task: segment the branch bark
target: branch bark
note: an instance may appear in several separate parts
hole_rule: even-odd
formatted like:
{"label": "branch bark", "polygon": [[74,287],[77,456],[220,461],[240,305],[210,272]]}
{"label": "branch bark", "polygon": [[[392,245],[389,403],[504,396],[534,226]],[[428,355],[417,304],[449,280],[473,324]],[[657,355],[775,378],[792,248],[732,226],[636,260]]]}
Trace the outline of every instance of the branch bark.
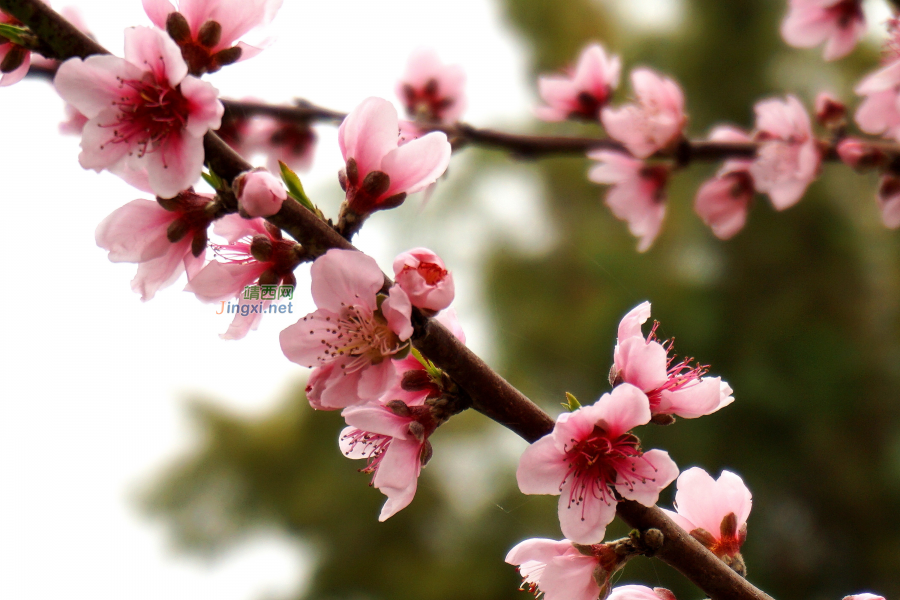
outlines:
{"label": "branch bark", "polygon": [[[474,407],[490,418],[504,425],[531,443],[553,430],[554,420],[490,368],[439,323],[416,310],[414,314],[414,342],[423,354],[448,373],[472,398]],[[646,507],[628,500],[618,504],[618,513],[631,526],[641,530],[657,527],[666,537],[657,555],[680,571],[715,600],[772,600],[738,575],[677,526],[658,507]],[[55,51],[58,59],[108,53],[103,47],[84,35],[51,9],[37,0],[0,0],[0,9],[25,23]],[[331,248],[356,249],[330,226],[298,203],[288,198],[279,212],[268,220],[288,233],[306,247],[311,256],[317,256]],[[210,131],[204,138],[207,165],[219,176],[229,181],[252,166]],[[469,130],[466,134],[486,143],[507,144],[502,135]],[[338,113],[319,112],[323,118],[337,119]],[[530,141],[519,139],[515,142],[528,149]],[[570,142],[557,142],[558,149]],[[390,285],[390,279],[385,275],[385,284]]]}

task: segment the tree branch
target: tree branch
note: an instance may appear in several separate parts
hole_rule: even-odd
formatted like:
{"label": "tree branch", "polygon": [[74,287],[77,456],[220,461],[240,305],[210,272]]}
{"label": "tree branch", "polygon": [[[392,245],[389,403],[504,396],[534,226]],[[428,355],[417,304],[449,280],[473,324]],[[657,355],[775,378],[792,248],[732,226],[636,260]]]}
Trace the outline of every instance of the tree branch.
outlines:
{"label": "tree branch", "polygon": [[[531,443],[553,430],[553,419],[492,370],[439,323],[415,309],[413,317],[415,326],[414,341],[423,354],[444,370],[472,397],[475,409],[506,426]],[[618,512],[630,526],[643,530],[657,527],[666,537],[657,555],[680,571],[715,600],[772,600],[769,596],[755,588],[669,520],[660,509],[623,500],[618,506]],[[0,8],[26,24],[56,51],[60,60],[76,56],[83,57],[108,52],[67,23],[65,19],[37,0],[0,0]],[[291,234],[314,257],[331,248],[356,249],[330,226],[298,203],[288,198],[279,212],[267,220]],[[229,181],[252,167],[211,131],[204,136],[205,163],[219,176]],[[391,280],[385,275],[386,286]],[[336,112],[330,119],[336,120]]]}

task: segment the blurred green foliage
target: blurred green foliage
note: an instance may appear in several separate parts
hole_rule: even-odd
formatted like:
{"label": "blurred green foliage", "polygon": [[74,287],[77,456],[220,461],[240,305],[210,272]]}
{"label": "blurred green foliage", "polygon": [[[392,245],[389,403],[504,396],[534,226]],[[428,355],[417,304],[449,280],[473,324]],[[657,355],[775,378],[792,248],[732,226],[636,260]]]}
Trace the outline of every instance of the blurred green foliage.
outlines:
{"label": "blurred green foliage", "polygon": [[[568,390],[585,403],[608,389],[607,376],[618,318],[642,300],[651,299],[662,338],[676,336],[678,354],[698,357],[731,383],[738,401],[714,416],[643,431],[644,446],[666,448],[682,468],[698,464],[715,475],[724,467],[741,474],[755,498],[745,553],[751,580],[778,599],[833,600],[864,590],[900,598],[900,236],[881,227],[874,199],[875,179],[829,165],[798,206],[777,214],[759,197],[744,231],[730,242],[717,241],[692,212],[693,193],[715,167],[696,165],[674,178],[664,231],[651,251],[640,256],[626,229],[602,204],[602,191],[585,179],[587,160],[567,156],[524,166],[543,181],[546,213],[558,240],[548,252],[523,252],[501,240],[485,245],[484,292],[497,348],[496,365],[510,381],[555,414]],[[270,416],[254,420],[227,414],[207,402],[194,405],[206,436],[198,450],[173,467],[147,496],[147,509],[166,518],[176,543],[191,551],[216,552],[257,530],[278,528],[316,549],[316,572],[304,598],[404,600],[525,598],[513,569],[501,561],[509,547],[527,536],[559,537],[554,498],[521,496],[514,486],[515,457],[522,447],[512,435],[473,413],[457,417],[435,436],[435,461],[424,471],[415,503],[383,524],[375,521],[382,498],[337,450],[336,437],[343,423],[336,414],[313,414],[299,393]],[[533,45],[534,74],[562,67],[592,38],[623,56],[626,70],[643,63],[674,77],[684,86],[694,136],[723,120],[750,128],[754,101],[766,96],[797,93],[808,107],[818,89],[829,89],[852,103],[852,84],[876,64],[876,50],[862,49],[837,64],[824,64],[817,52],[788,49],[776,34],[785,2],[684,0],[682,25],[660,35],[631,30],[599,1],[506,0],[502,4],[511,25]],[[439,231],[453,212],[471,209],[471,189],[510,162],[498,153],[470,150],[479,171],[457,167],[440,195],[436,221],[417,230]],[[671,587],[682,600],[703,596],[663,563],[640,559],[630,564],[621,580]],[[422,216],[397,211],[401,229]],[[626,533],[618,524],[610,535]]]}

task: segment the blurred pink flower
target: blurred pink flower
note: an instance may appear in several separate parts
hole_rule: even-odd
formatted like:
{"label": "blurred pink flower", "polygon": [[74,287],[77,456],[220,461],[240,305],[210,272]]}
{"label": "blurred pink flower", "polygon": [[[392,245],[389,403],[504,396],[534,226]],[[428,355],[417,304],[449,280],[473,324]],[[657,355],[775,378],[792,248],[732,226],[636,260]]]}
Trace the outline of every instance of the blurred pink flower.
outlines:
{"label": "blurred pink flower", "polygon": [[713,413],[734,401],[731,388],[718,377],[705,377],[707,366],[691,366],[692,359],[685,359],[673,365],[675,357],[670,355],[674,346],[671,341],[664,345],[657,340],[655,334],[657,322],[645,340],[640,326],[649,319],[651,307],[649,302],[644,302],[633,309],[623,318],[619,326],[617,343],[614,352],[614,365],[610,376],[611,382],[615,387],[622,383],[632,384],[647,394],[651,415],[676,415],[685,418],[695,418]]}
{"label": "blurred pink flower", "polygon": [[288,359],[304,366],[321,369],[312,388],[318,393],[308,398],[315,408],[337,409],[377,400],[398,378],[391,358],[406,349],[413,329],[410,321],[411,305],[407,296],[397,285],[392,287],[387,298],[380,302],[377,296],[384,284],[384,276],[374,259],[355,251],[332,249],[313,263],[311,270],[313,299],[319,309],[282,331],[280,337],[281,347]]}
{"label": "blurred pink flower", "polygon": [[396,93],[403,103],[407,114],[411,118],[423,118],[430,121],[447,122],[455,122],[460,118],[466,107],[464,88],[466,77],[462,68],[458,65],[443,65],[434,49],[419,49],[410,56],[403,77],[398,83]]}
{"label": "blurred pink flower", "polygon": [[[177,8],[168,0],[142,0],[145,12],[156,26],[167,31],[178,45],[193,75],[215,72],[225,65],[252,57],[261,52],[263,48],[235,42],[252,29],[271,22],[284,0],[177,0]],[[263,47],[268,44],[268,40],[261,43]]]}
{"label": "blurred pink flower", "polygon": [[662,165],[647,165],[642,161],[619,152],[602,150],[589,153],[588,157],[601,162],[589,171],[588,179],[596,183],[613,185],[607,193],[606,202],[616,217],[627,222],[631,233],[639,239],[638,252],[647,251],[659,233],[666,210],[666,201],[665,188],[669,174],[669,167]]}
{"label": "blurred pink flower", "polygon": [[671,79],[660,75],[648,68],[639,68],[632,71],[631,76],[632,86],[637,97],[637,102],[614,109],[609,107],[603,109],[601,116],[602,123],[610,137],[624,144],[630,153],[638,158],[646,158],[658,151],[669,147],[680,139],[687,120],[684,110],[684,95],[677,83]]}
{"label": "blurred pink flower", "polygon": [[[696,212],[718,238],[725,240],[734,236],[745,224],[749,207],[754,195],[754,185],[749,170],[752,163],[752,159],[733,159],[726,161],[715,177],[705,183],[699,188],[694,205]],[[709,139],[713,141],[726,142],[747,142],[751,141],[749,136],[737,128],[726,126],[721,126],[713,129]]]}
{"label": "blurred pink flower", "polygon": [[199,177],[204,157],[203,135],[209,130],[218,128],[224,110],[214,87],[187,74],[187,68],[176,45],[161,32],[149,27],[128,28],[125,33],[125,59],[104,55],[69,59],[60,66],[55,79],[56,88],[62,98],[90,119],[83,131],[79,160],[82,167],[97,170],[129,169],[135,171],[146,170],[150,187],[157,196],[170,198],[193,185]]}
{"label": "blurred pink flower", "polygon": [[704,470],[695,466],[685,471],[678,477],[675,501],[676,512],[665,510],[668,516],[679,526],[701,542],[712,552],[720,557],[733,557],[738,554],[747,534],[747,521],[752,505],[752,496],[740,476],[724,469],[716,481]]}
{"label": "blurred pink flower", "polygon": [[855,169],[862,170],[878,166],[884,166],[887,156],[877,147],[861,139],[848,137],[841,140],[836,147],[836,151],[842,162]]}
{"label": "blurred pink flower", "polygon": [[652,589],[648,587],[639,585],[626,585],[614,588],[606,600],[676,600],[674,594],[668,589],[658,587]]}
{"label": "blurred pink flower", "polygon": [[787,43],[794,47],[809,48],[825,43],[823,58],[828,61],[838,59],[850,53],[866,31],[866,24],[861,0],[789,0],[789,12],[782,24],[781,29],[782,36]]}
{"label": "blurred pink flower", "polygon": [[407,293],[413,306],[432,311],[439,311],[448,307],[454,298],[454,286],[452,274],[446,270],[443,261],[433,252],[425,248],[415,248],[399,255],[394,259],[393,267],[396,283]]}
{"label": "blurred pink flower", "polygon": [[774,207],[778,210],[783,210],[795,204],[800,200],[809,184],[817,177],[821,158],[811,127],[809,116],[797,98],[789,95],[785,101],[774,99],[759,101],[754,107],[756,114],[756,140],[762,142],[756,159],[749,168],[757,190],[768,194]]}
{"label": "blurred pink flower", "polygon": [[265,170],[255,170],[240,175],[236,178],[233,185],[241,210],[251,217],[266,217],[276,214],[281,208],[283,202],[287,197],[287,193],[280,179]]}
{"label": "blurred pink flower", "polygon": [[417,480],[423,466],[431,458],[432,448],[428,438],[436,428],[437,424],[431,413],[431,408],[423,406],[410,407],[398,399],[387,403],[345,408],[341,414],[349,426],[340,433],[339,444],[342,452],[351,459],[367,459],[367,465],[361,472],[373,474],[372,485],[388,497],[379,516],[379,521],[384,521],[411,503],[417,488]]}
{"label": "blurred pink flower", "polygon": [[882,220],[885,226],[892,229],[900,228],[900,177],[888,174],[882,177],[877,196],[878,203],[881,211]]}
{"label": "blurred pink flower", "polygon": [[612,92],[619,84],[621,64],[618,56],[607,56],[602,46],[595,43],[584,48],[575,67],[568,76],[556,75],[546,75],[539,77],[538,86],[541,97],[547,105],[536,109],[537,116],[543,120],[553,122],[576,118],[591,120],[598,120],[600,109],[607,104]]}
{"label": "blurred pink flower", "polygon": [[315,151],[317,138],[315,130],[307,123],[275,119],[267,116],[256,116],[247,123],[243,140],[248,155],[259,151],[267,156],[266,167],[273,173],[279,173],[279,160],[295,171],[306,171],[311,167]]}
{"label": "blurred pink flower", "polygon": [[651,417],[649,402],[644,392],[629,384],[621,384],[593,404],[559,416],[552,432],[534,443],[523,452],[517,471],[517,480],[522,493],[560,495],[558,510],[562,532],[568,539],[580,544],[593,544],[602,541],[607,526],[615,516],[618,495],[648,506],[655,504],[661,491],[678,476],[678,468],[664,450],[641,451],[639,439],[629,432],[635,427],[648,423]]}
{"label": "blurred pink flower", "polygon": [[521,587],[539,597],[543,594],[545,600],[598,600],[602,591],[595,578],[595,573],[599,566],[599,557],[582,554],[568,539],[559,541],[541,538],[535,538],[522,541],[511,549],[505,559],[507,563],[518,566],[519,571],[524,580]]}
{"label": "blurred pink flower", "polygon": [[97,245],[109,251],[109,259],[113,262],[128,262],[139,263],[138,272],[131,284],[133,290],[141,295],[144,301],[150,300],[158,290],[172,284],[185,269],[190,280],[203,266],[209,220],[205,208],[213,197],[187,191],[172,199],[156,201],[137,199],[116,210],[98,225],[95,235]]}
{"label": "blurred pink flower", "polygon": [[896,59],[865,78],[855,88],[856,94],[866,97],[859,106],[855,114],[855,119],[860,128],[866,133],[880,135],[900,141],[900,108],[898,104],[900,100],[900,59]]}
{"label": "blurred pink flower", "polygon": [[370,97],[357,106],[345,119],[339,129],[338,140],[347,168],[340,173],[340,183],[346,194],[346,200],[350,209],[360,215],[395,207],[402,203],[406,195],[424,189],[443,174],[449,163],[452,148],[443,132],[433,132],[398,147],[399,125],[396,111],[391,103],[380,98]]}

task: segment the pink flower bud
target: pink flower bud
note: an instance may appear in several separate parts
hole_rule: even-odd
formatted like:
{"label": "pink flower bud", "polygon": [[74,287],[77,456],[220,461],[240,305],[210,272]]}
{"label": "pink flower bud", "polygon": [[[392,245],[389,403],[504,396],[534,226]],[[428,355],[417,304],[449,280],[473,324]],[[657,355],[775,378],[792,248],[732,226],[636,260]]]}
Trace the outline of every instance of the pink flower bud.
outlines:
{"label": "pink flower bud", "polygon": [[393,264],[396,283],[407,293],[413,306],[434,311],[439,311],[448,307],[454,298],[454,285],[452,274],[446,270],[443,262],[436,254],[425,248],[417,248],[398,255]]}
{"label": "pink flower bud", "polygon": [[235,191],[238,197],[239,207],[251,217],[266,217],[276,214],[281,208],[283,202],[287,197],[287,193],[280,180],[267,171],[263,170],[254,170],[240,175],[235,181]]}
{"label": "pink flower bud", "polygon": [[842,162],[855,169],[864,169],[882,165],[885,161],[886,157],[883,152],[879,149],[870,145],[864,141],[854,138],[846,138],[837,145],[836,150]]}
{"label": "pink flower bud", "polygon": [[845,124],[845,120],[847,109],[843,102],[827,92],[820,92],[816,98],[815,102],[816,122],[822,126],[832,128],[839,127]]}

